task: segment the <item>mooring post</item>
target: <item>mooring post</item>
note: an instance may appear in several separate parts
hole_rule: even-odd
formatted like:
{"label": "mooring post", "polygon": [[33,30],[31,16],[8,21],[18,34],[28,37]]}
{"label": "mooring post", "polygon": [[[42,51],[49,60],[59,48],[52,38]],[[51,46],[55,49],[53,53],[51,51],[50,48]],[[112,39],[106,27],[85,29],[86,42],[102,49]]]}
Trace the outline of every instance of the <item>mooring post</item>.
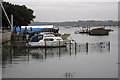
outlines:
{"label": "mooring post", "polygon": [[59,48],[60,46],[60,39],[59,41]]}
{"label": "mooring post", "polygon": [[45,60],[47,57],[47,48],[45,48]]}
{"label": "mooring post", "polygon": [[70,57],[71,55],[71,40],[69,40],[70,48]]}
{"label": "mooring post", "polygon": [[59,60],[61,56],[61,48],[59,46]]}
{"label": "mooring post", "polygon": [[88,42],[86,42],[86,52],[88,52]]}
{"label": "mooring post", "polygon": [[15,27],[15,33],[16,31],[16,25]]}
{"label": "mooring post", "polygon": [[21,31],[21,25],[20,27],[20,33]]}
{"label": "mooring post", "polygon": [[70,51],[71,49],[71,39],[70,41]]}
{"label": "mooring post", "polygon": [[75,41],[75,56],[76,54],[76,48],[77,44],[75,40],[74,43]]}
{"label": "mooring post", "polygon": [[45,49],[46,47],[46,40],[45,42]]}
{"label": "mooring post", "polygon": [[108,49],[110,52],[110,42],[108,42]]}
{"label": "mooring post", "polygon": [[28,63],[29,61],[29,55],[30,57],[29,52],[29,48],[27,48],[28,50],[27,54],[28,52]]}
{"label": "mooring post", "polygon": [[32,32],[32,27],[30,27],[30,31]]}
{"label": "mooring post", "polygon": [[19,42],[19,32],[17,32],[18,40]]}

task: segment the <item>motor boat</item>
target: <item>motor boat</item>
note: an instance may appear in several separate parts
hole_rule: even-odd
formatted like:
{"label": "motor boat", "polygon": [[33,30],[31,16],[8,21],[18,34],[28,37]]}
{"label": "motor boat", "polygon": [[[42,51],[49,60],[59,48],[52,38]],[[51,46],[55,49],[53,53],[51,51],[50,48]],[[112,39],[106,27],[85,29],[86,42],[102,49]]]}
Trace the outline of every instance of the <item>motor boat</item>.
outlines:
{"label": "motor boat", "polygon": [[66,45],[66,41],[61,38],[62,37],[56,37],[52,34],[47,34],[42,33],[38,34],[34,36],[29,40],[28,45],[31,47],[65,47]]}

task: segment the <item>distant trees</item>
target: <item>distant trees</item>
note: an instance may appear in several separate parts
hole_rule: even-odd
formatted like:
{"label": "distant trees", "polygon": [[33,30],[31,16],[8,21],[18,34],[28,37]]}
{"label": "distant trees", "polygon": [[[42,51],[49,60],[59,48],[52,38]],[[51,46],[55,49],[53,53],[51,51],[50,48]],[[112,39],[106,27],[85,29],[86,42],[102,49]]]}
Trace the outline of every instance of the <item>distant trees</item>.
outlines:
{"label": "distant trees", "polygon": [[[31,23],[31,20],[32,22],[35,17],[33,14],[33,10],[31,9],[29,9],[24,5],[21,6],[19,5],[12,4],[8,2],[2,2],[2,3],[9,18],[10,20],[11,18],[11,14],[13,14],[14,19],[13,20],[14,26],[22,26],[22,25],[26,26]],[[11,26],[8,24],[8,22],[3,11],[2,12],[2,23],[3,27]]]}

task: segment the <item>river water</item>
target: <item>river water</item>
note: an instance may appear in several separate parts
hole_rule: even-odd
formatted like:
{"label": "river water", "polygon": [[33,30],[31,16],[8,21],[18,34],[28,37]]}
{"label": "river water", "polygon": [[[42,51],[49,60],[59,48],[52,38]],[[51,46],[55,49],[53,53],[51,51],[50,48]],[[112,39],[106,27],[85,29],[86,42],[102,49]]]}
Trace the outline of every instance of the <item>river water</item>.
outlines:
{"label": "river water", "polygon": [[[69,33],[72,35],[68,38],[77,42],[76,50],[74,44],[72,44],[72,48],[69,47],[69,44],[67,47],[63,48],[50,48],[46,49],[42,48],[32,49],[28,49],[20,45],[22,45],[22,44],[18,42],[19,47],[12,47],[11,49],[7,46],[6,45],[12,46],[13,45],[17,45],[13,42],[10,42],[6,44],[3,45],[3,61],[2,68],[3,78],[118,78],[118,28],[116,27],[108,27],[110,28],[114,30],[114,31],[109,33],[109,36],[91,36],[84,34],[74,34],[74,31],[81,29],[79,28],[70,28],[60,27],[59,29],[61,34],[65,33]],[[105,45],[102,47],[101,48],[99,44],[101,42],[105,42]],[[88,50],[86,50],[85,45],[86,42],[88,42]],[[110,47],[108,47],[107,42],[110,42]]]}

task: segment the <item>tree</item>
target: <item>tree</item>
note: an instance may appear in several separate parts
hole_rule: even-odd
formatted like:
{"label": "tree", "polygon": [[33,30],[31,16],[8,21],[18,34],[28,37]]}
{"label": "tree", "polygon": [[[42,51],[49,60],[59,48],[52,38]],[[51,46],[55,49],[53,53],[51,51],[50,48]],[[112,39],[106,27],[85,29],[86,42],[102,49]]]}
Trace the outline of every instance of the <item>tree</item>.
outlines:
{"label": "tree", "polygon": [[[32,22],[35,17],[33,14],[33,10],[31,9],[29,9],[24,5],[21,6],[19,5],[12,4],[8,2],[2,2],[2,3],[9,18],[10,20],[11,18],[11,14],[13,14],[14,18],[13,20],[14,26],[24,26],[22,25],[26,26],[31,23],[31,20]],[[3,27],[5,27],[10,26],[7,20],[3,11],[2,12],[2,16],[3,14],[2,19],[2,23]]]}

